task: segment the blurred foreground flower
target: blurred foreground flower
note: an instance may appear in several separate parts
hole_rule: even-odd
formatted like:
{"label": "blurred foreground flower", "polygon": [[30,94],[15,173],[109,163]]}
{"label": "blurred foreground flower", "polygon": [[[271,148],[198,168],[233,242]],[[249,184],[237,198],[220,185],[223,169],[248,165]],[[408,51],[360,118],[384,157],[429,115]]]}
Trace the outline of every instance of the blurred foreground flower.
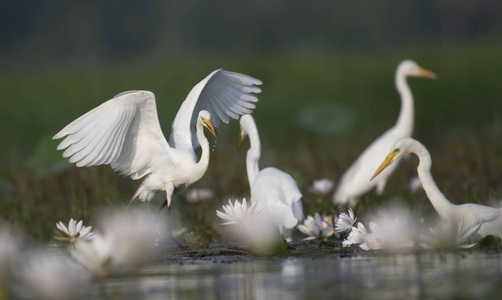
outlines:
{"label": "blurred foreground flower", "polygon": [[349,232],[352,228],[357,219],[357,218],[354,217],[354,213],[352,209],[353,208],[349,208],[348,213],[346,213],[342,212],[337,219],[335,225],[335,232],[338,233]]}
{"label": "blurred foreground flower", "polygon": [[318,213],[315,213],[314,217],[308,216],[305,220],[303,224],[298,225],[298,229],[305,234],[309,236],[303,239],[305,240],[310,240],[318,238],[322,238],[331,236],[333,234],[331,229],[329,223],[322,219]]}
{"label": "blurred foreground flower", "polygon": [[7,226],[0,223],[0,289],[1,287],[1,283],[5,277],[9,272],[10,267],[17,261],[20,253],[19,241],[11,230]]}
{"label": "blurred foreground flower", "polygon": [[130,273],[138,270],[146,260],[153,256],[156,249],[155,244],[156,238],[159,238],[159,228],[166,229],[165,235],[167,232],[167,224],[159,224],[160,220],[152,213],[128,211],[126,212],[113,212],[101,215],[101,220],[102,234],[96,233],[92,240],[78,240],[75,244],[75,248],[71,253],[76,260],[93,272],[99,278],[103,279],[112,274],[117,274]]}
{"label": "blurred foreground flower", "polygon": [[482,224],[473,223],[465,224],[462,222],[458,224],[456,223],[441,221],[436,228],[429,228],[429,234],[423,235],[421,237],[421,243],[419,244],[422,248],[431,249],[429,248],[438,249],[458,248],[465,249],[470,248],[476,245],[481,238],[477,233]]}
{"label": "blurred foreground flower", "polygon": [[73,263],[69,262],[66,257],[49,254],[36,254],[29,257],[16,271],[19,281],[19,285],[14,290],[19,297],[33,299],[72,299],[77,298],[83,294],[88,288],[89,284],[89,273]]}
{"label": "blurred foreground flower", "polygon": [[317,195],[322,196],[327,194],[332,190],[334,186],[334,182],[333,181],[326,178],[322,178],[324,179],[315,180],[309,188],[310,192],[311,192]]}
{"label": "blurred foreground flower", "polygon": [[72,246],[76,241],[80,239],[87,240],[92,238],[94,234],[91,230],[92,230],[92,226],[87,226],[87,227],[83,225],[83,221],[81,219],[78,223],[72,218],[69,222],[67,228],[61,221],[56,224],[58,232],[63,236],[54,236],[55,239],[61,241],[69,241]]}
{"label": "blurred foreground flower", "polygon": [[254,203],[248,207],[245,197],[241,202],[236,200],[233,204],[229,199],[229,205],[223,205],[224,212],[216,210],[217,216],[226,222],[221,224],[226,226],[224,234],[231,240],[239,243],[243,243],[253,251],[259,254],[267,255],[271,254],[275,254],[283,248],[281,236],[277,227],[268,217],[259,203]]}
{"label": "blurred foreground flower", "polygon": [[214,197],[214,192],[211,190],[207,188],[194,188],[192,189],[186,193],[186,197],[187,201],[191,203],[195,203],[200,201],[207,200]]}
{"label": "blurred foreground flower", "polygon": [[360,222],[358,222],[357,227],[352,227],[352,229],[346,239],[342,242],[343,247],[347,247],[352,245],[355,244],[359,244],[364,242],[368,233],[364,225]]}

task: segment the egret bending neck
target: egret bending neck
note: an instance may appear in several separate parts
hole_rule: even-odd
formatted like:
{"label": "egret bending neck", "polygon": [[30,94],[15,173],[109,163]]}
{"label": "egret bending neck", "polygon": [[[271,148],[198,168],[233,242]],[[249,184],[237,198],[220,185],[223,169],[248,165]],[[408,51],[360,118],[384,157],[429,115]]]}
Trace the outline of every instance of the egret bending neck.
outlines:
{"label": "egret bending neck", "polygon": [[414,145],[410,151],[418,156],[419,160],[419,164],[417,168],[419,178],[426,193],[431,203],[441,218],[446,219],[450,219],[454,216],[451,215],[453,206],[455,205],[450,202],[447,199],[439,189],[436,184],[431,174],[431,158],[430,154],[426,148],[420,143],[415,141]]}

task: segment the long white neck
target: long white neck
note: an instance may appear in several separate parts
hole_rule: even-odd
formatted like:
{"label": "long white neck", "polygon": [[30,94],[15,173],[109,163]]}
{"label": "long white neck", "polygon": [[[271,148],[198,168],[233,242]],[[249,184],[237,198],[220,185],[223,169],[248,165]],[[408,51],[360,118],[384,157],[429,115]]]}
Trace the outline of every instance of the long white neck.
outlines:
{"label": "long white neck", "polygon": [[402,131],[407,132],[411,135],[413,130],[414,122],[414,105],[413,96],[411,91],[407,83],[406,74],[399,69],[395,76],[395,84],[401,99],[401,106],[399,116],[397,121],[394,127],[402,129]]}
{"label": "long white neck", "polygon": [[198,120],[196,130],[197,138],[202,150],[201,156],[194,170],[194,178],[197,178],[191,183],[198,181],[205,173],[208,167],[210,154],[210,148],[209,143],[206,137],[205,138],[202,122]]}
{"label": "long white neck", "polygon": [[247,152],[246,161],[247,172],[250,189],[259,171],[259,161],[261,154],[260,138],[256,126],[253,121],[253,123],[243,129],[247,132],[250,142],[250,147]]}
{"label": "long white neck", "polygon": [[441,218],[446,219],[450,219],[455,216],[452,215],[455,205],[448,201],[448,200],[442,193],[437,186],[431,174],[431,157],[427,149],[419,142],[415,141],[410,152],[414,153],[418,156],[419,160],[419,164],[417,168],[419,178],[426,193],[431,203]]}

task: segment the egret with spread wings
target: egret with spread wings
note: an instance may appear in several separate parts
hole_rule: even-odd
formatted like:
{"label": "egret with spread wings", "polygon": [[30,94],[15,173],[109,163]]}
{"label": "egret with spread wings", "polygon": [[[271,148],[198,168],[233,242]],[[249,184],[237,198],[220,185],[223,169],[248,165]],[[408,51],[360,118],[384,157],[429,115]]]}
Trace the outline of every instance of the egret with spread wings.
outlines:
{"label": "egret with spread wings", "polygon": [[389,166],[398,161],[403,157],[410,153],[416,154],[419,159],[419,164],[417,168],[419,178],[426,193],[431,203],[441,218],[449,221],[453,221],[459,224],[468,224],[481,225],[477,233],[482,237],[489,235],[496,235],[502,238],[502,209],[485,206],[471,203],[456,205],[450,202],[442,193],[437,186],[431,174],[431,157],[425,146],[419,142],[411,138],[404,138],[397,141],[393,146],[391,151],[374,174],[372,178],[374,178]]}
{"label": "egret with spread wings", "polygon": [[[166,191],[166,205],[170,206],[173,193],[176,187],[185,187],[199,180],[207,170],[210,150],[209,143],[203,132],[205,126],[213,135],[220,122],[228,123],[230,118],[237,119],[240,115],[252,112],[258,99],[253,93],[259,93],[261,81],[246,75],[220,69],[213,72],[200,82],[194,86],[181,106],[172,124],[171,136],[168,143],[162,132],[159,123],[154,93],[147,91],[130,91],[121,93],[85,114],[68,125],[52,138],[57,139],[67,137],[58,145],[57,150],[66,149],[62,157],[69,157],[69,161],[79,167],[109,164],[114,170],[135,180],[145,178],[131,200],[150,201],[157,191]],[[199,161],[194,150],[201,145],[202,153]]]}

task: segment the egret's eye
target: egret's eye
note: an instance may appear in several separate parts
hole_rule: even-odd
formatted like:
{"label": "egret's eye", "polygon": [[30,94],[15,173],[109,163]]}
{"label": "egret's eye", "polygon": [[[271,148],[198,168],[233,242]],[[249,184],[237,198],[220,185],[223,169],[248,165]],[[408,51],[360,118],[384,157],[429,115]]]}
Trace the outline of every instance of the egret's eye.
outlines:
{"label": "egret's eye", "polygon": [[396,148],[392,151],[394,155],[399,153],[400,152],[399,148]]}

